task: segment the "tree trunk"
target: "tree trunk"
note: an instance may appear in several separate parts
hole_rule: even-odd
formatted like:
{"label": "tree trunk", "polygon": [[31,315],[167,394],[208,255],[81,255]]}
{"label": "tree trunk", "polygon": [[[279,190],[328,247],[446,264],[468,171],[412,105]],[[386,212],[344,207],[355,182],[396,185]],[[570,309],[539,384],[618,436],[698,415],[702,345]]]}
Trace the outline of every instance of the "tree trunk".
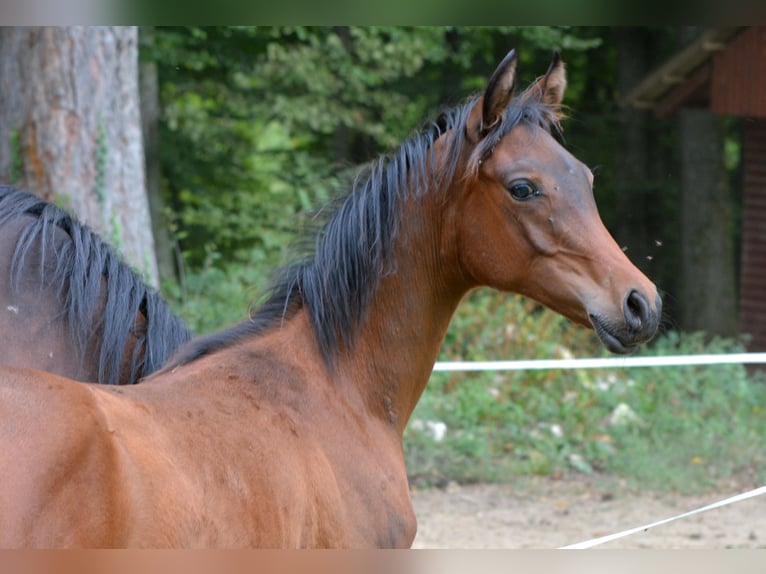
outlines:
{"label": "tree trunk", "polygon": [[[154,60],[141,60],[139,66],[140,101],[146,176],[146,188],[151,218],[160,281],[177,281],[174,260],[174,248],[169,225],[163,209],[164,205],[161,189],[161,172],[159,132],[160,106],[159,83],[157,65]],[[154,43],[154,30],[150,27],[140,29],[141,45],[151,47]]]}
{"label": "tree trunk", "polygon": [[109,240],[150,283],[157,284],[157,269],[144,177],[144,159],[139,106],[137,40],[137,27],[10,27],[0,29],[0,91],[3,101],[0,111],[0,178],[34,192],[69,209],[92,228]]}
{"label": "tree trunk", "polygon": [[[723,143],[723,130],[720,118],[707,109],[687,109],[679,112],[679,138],[681,169],[681,275],[680,310],[681,327],[688,331],[704,331],[714,335],[735,336],[738,330],[732,204],[733,200],[725,169]],[[695,38],[701,30],[694,27],[685,27],[680,30],[679,41],[683,45]]]}
{"label": "tree trunk", "polygon": [[679,113],[680,128],[682,192],[681,209],[682,257],[681,262],[681,326],[686,330],[700,330],[719,335],[734,336],[737,331],[737,323],[733,234],[732,201],[724,166],[722,129],[719,118],[707,110],[685,110]]}

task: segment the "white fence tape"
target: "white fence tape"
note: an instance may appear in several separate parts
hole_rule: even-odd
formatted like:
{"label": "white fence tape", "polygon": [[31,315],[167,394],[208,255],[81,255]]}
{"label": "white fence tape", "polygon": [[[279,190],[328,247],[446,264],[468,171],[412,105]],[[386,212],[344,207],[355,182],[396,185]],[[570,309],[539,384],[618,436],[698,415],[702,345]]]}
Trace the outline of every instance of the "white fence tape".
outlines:
{"label": "white fence tape", "polygon": [[711,365],[722,364],[766,364],[766,353],[736,353],[730,354],[690,355],[598,358],[541,360],[489,361],[471,361],[437,362],[432,370],[441,372],[452,371],[482,371],[503,370],[507,371],[522,370],[567,369],[629,368],[634,367]]}
{"label": "white fence tape", "polygon": [[[437,362],[434,367],[434,372],[475,371],[499,371],[569,369],[628,368],[637,367],[717,365],[724,364],[766,364],[766,353],[737,353],[731,354],[657,356],[542,360],[486,361],[468,362],[464,361],[446,362]],[[686,517],[761,495],[766,494],[766,485],[682,514],[617,533],[563,547],[560,549],[586,549]]]}
{"label": "white fence tape", "polygon": [[700,508],[642,526],[634,528],[617,533],[578,543],[562,547],[559,549],[587,549],[614,540],[643,531],[647,531],[651,528],[703,512],[724,506],[761,495],[766,494],[766,485],[720,501],[719,501]]}

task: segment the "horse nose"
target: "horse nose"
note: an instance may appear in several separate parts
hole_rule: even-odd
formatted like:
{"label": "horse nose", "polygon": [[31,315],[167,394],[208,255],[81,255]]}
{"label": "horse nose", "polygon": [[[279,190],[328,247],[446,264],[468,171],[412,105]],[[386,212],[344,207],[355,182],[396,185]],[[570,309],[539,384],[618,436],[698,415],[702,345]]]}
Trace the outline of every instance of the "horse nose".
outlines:
{"label": "horse nose", "polygon": [[657,296],[655,302],[655,309],[652,308],[646,296],[641,292],[636,289],[631,289],[627,294],[623,303],[623,311],[626,322],[631,331],[649,336],[653,335],[657,328],[659,320],[661,304],[661,299]]}

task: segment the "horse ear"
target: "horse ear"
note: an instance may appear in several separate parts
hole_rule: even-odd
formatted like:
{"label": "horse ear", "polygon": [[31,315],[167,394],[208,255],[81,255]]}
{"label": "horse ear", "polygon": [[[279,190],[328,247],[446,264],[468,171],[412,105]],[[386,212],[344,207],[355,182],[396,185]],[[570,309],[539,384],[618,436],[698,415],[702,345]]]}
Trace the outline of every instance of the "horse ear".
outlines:
{"label": "horse ear", "polygon": [[554,51],[551,63],[545,75],[535,80],[525,92],[523,96],[524,99],[535,98],[542,103],[550,106],[556,108],[560,107],[562,103],[567,84],[565,65],[558,51]]}
{"label": "horse ear", "polygon": [[545,76],[543,91],[543,102],[553,106],[560,106],[563,100],[567,84],[566,71],[564,63],[558,51],[554,51],[552,61]]}
{"label": "horse ear", "polygon": [[[502,119],[503,112],[513,96],[517,58],[513,48],[500,63],[489,79],[488,83],[483,96],[472,110],[469,125],[470,135],[475,139],[479,139],[483,136]],[[481,116],[477,117],[480,109]]]}

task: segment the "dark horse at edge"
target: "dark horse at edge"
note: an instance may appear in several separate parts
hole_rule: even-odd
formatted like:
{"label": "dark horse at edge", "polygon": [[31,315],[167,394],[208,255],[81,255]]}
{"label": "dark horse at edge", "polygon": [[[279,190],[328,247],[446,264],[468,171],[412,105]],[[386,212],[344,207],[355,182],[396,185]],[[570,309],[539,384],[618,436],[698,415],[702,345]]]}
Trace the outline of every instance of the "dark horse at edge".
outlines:
{"label": "dark horse at edge", "polygon": [[132,384],[160,368],[177,347],[191,338],[191,333],[154,289],[144,283],[97,234],[59,207],[25,191],[8,186],[0,186],[0,365],[32,367],[80,381],[110,384]]}

